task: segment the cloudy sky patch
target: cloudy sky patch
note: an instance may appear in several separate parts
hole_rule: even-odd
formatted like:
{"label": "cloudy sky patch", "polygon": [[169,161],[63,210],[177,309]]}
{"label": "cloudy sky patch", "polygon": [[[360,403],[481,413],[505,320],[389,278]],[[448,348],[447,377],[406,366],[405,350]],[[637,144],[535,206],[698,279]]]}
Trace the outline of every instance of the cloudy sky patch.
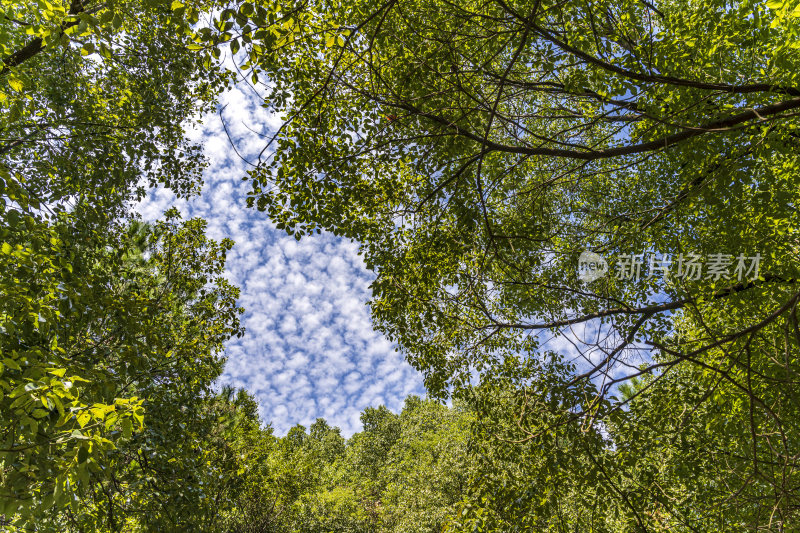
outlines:
{"label": "cloudy sky patch", "polygon": [[299,242],[271,225],[265,214],[244,206],[249,183],[241,180],[249,167],[230,146],[229,133],[241,155],[253,162],[267,141],[262,136],[278,127],[280,120],[261,107],[262,102],[249,88],[240,86],[224,95],[222,117],[228,130],[227,135],[219,115],[206,116],[203,126],[192,132],[192,137],[203,144],[210,163],[201,195],[188,201],[178,200],[167,190],[154,189],[137,208],[145,219],[154,220],[173,204],[187,217],[202,217],[208,221],[208,235],[214,239],[231,238],[237,243],[228,255],[227,277],[241,289],[240,305],[247,310],[243,320],[247,334],[241,339],[234,339],[226,346],[228,360],[221,383],[247,388],[258,400],[263,421],[271,422],[280,436],[297,422],[307,426],[320,416],[342,429],[345,436],[361,429],[359,414],[364,408],[384,404],[397,411],[408,394],[424,394],[421,375],[409,366],[391,343],[372,329],[367,302],[373,274],[365,268],[354,243],[325,234],[306,237]]}

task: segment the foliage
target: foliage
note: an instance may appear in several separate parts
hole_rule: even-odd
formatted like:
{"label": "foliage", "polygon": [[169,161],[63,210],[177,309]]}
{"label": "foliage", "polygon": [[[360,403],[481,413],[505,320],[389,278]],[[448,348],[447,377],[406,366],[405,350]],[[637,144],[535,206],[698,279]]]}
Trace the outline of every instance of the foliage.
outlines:
{"label": "foliage", "polygon": [[[359,240],[366,264],[376,272],[371,305],[377,327],[400,346],[435,396],[468,395],[473,384],[490,384],[497,373],[537,407],[509,403],[505,420],[520,419],[514,437],[501,425],[493,429],[525,457],[545,435],[577,444],[574,425],[609,442],[587,445],[583,460],[603,465],[608,530],[783,530],[798,519],[798,418],[790,406],[798,392],[797,194],[800,91],[798,2],[664,0],[491,2],[422,0],[407,2],[313,2],[283,9],[293,14],[284,35],[242,39],[246,67],[269,79],[265,103],[286,117],[251,174],[250,203],[297,237],[322,229]],[[547,501],[506,522],[578,530],[593,502],[569,499],[576,515],[558,524]],[[580,252],[591,251],[609,260],[610,275],[588,283],[577,278]],[[257,27],[259,2],[242,0],[237,9],[220,15],[237,28]],[[506,490],[485,493],[501,508],[530,483],[513,477]],[[548,358],[554,344],[571,371],[530,372]],[[549,394],[575,388],[586,396],[566,404],[548,402]],[[534,461],[530,475],[553,488],[557,480]],[[682,268],[695,253],[706,268],[696,277]],[[642,388],[617,397],[617,387],[637,377]],[[697,482],[661,471],[668,467],[695,475]],[[677,376],[689,379],[699,389],[687,393]],[[553,428],[531,431],[543,420],[552,420]],[[573,413],[575,424],[559,423],[565,412]],[[280,46],[281,54],[262,54],[269,46]],[[713,445],[695,448],[701,435]],[[714,260],[728,268],[715,273]]]}
{"label": "foliage", "polygon": [[200,114],[211,109],[230,76],[214,66],[211,53],[192,49],[192,28],[209,3],[99,2],[0,2],[0,127],[4,133],[0,149],[0,372],[0,513],[16,527],[43,531],[144,529],[179,530],[196,517],[206,489],[197,481],[208,461],[200,447],[210,421],[203,405],[222,366],[221,343],[239,333],[237,291],[221,276],[230,240],[218,244],[206,238],[202,220],[178,221],[174,213],[151,229],[131,222],[130,203],[142,197],[145,186],[161,183],[183,196],[199,190],[204,163],[200,149],[187,140],[186,128]]}
{"label": "foliage", "polygon": [[587,425],[573,413],[592,392],[581,387],[550,388],[551,382],[572,370],[553,353],[552,360],[531,372],[535,385],[520,388],[507,376],[495,375],[470,392],[468,404],[475,411],[476,421],[472,428],[469,451],[469,484],[466,495],[445,531],[517,532],[528,531],[559,532],[576,531],[637,531],[638,524],[630,518],[630,510],[617,492],[617,479],[610,477],[619,469],[618,458],[598,428]]}
{"label": "foliage", "polygon": [[[46,531],[754,531],[788,531],[799,518],[800,365],[797,210],[800,11],[796,0],[621,0],[303,2],[274,5],[256,1],[0,1],[0,361],[0,511],[5,526]],[[183,197],[199,190],[204,160],[185,132],[233,76],[217,67],[226,48],[252,83],[266,82],[266,105],[287,117],[252,173],[250,202],[295,237],[322,230],[359,240],[367,266],[376,272],[371,306],[377,326],[404,351],[435,397],[453,396],[455,408],[411,396],[399,415],[381,406],[363,411],[364,430],[347,441],[322,419],[279,438],[260,423],[253,398],[229,389],[212,393],[225,340],[240,333],[235,289],[223,279],[225,254],[233,243],[208,240],[202,220],[179,221],[174,212],[153,227],[134,222],[128,207],[151,185],[162,183]],[[741,276],[677,272],[689,254],[731,262],[761,254],[761,269]],[[577,277],[576,260],[583,250],[609,258],[613,274],[587,283]],[[621,258],[642,254],[641,275],[625,275]],[[654,254],[667,264],[665,276],[643,258]]]}
{"label": "foliage", "polygon": [[363,431],[354,435],[345,442],[337,430],[320,418],[307,430],[301,426],[293,427],[285,437],[277,439],[268,433],[250,434],[256,438],[246,437],[247,451],[243,450],[238,489],[224,523],[228,531],[310,532],[329,531],[362,533],[379,531],[402,533],[439,532],[455,509],[466,485],[466,442],[471,416],[462,409],[450,409],[435,402],[411,396],[400,414],[394,414],[384,407],[368,408],[362,413]]}
{"label": "foliage", "polygon": [[[157,519],[171,498],[192,500],[196,487],[187,483],[180,469],[199,469],[193,449],[202,434],[191,422],[198,417],[199,402],[221,371],[222,361],[218,354],[225,339],[239,332],[236,291],[221,277],[225,253],[232,243],[217,244],[202,235],[204,224],[197,220],[182,224],[173,221],[158,225],[150,239],[148,269],[130,268],[125,259],[125,239],[114,241],[96,233],[96,241],[75,241],[63,226],[41,231],[52,239],[42,244],[40,235],[26,231],[24,238],[5,241],[14,251],[5,256],[4,272],[28,283],[9,286],[3,308],[3,349],[6,359],[3,380],[3,482],[5,513],[19,512],[22,525],[27,518],[46,529],[48,508],[66,512],[55,512],[53,530],[65,530],[65,518],[72,528],[96,527],[105,522],[111,531],[120,528],[120,517],[155,506],[142,516]],[[44,258],[65,263],[40,271]]]}
{"label": "foliage", "polygon": [[203,112],[214,109],[216,95],[230,77],[212,66],[210,54],[189,50],[193,42],[190,31],[205,3],[199,2],[180,7],[150,0],[106,3],[77,1],[71,2],[3,2],[0,23],[0,50],[3,56],[0,125],[5,135],[0,150],[4,164],[28,192],[34,208],[46,203],[53,208],[70,199],[86,200],[92,207],[122,215],[121,206],[132,194],[143,195],[145,185],[165,184],[181,196],[199,190],[204,165],[199,147],[186,140],[185,128]]}

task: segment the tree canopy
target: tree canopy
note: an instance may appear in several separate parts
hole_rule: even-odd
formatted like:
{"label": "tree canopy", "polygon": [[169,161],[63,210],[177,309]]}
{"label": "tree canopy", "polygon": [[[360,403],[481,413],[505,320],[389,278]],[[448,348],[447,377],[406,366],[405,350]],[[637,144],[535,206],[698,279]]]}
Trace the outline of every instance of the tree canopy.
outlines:
{"label": "tree canopy", "polygon": [[193,479],[207,459],[194,453],[205,432],[204,401],[221,370],[223,341],[239,333],[237,291],[221,276],[230,241],[217,243],[205,237],[203,220],[180,221],[175,212],[151,228],[136,222],[129,204],[142,196],[145,186],[163,183],[182,196],[199,190],[203,163],[201,149],[187,140],[186,127],[201,113],[212,108],[229,75],[212,65],[212,55],[190,49],[193,26],[205,4],[170,5],[159,2],[0,2],[0,130],[0,353],[0,509],[5,525],[41,531],[130,530],[131,524],[150,524],[161,530],[180,530],[182,508],[204,497],[204,488]]}
{"label": "tree canopy", "polygon": [[[308,1],[276,5],[253,0],[0,1],[0,513],[3,527],[43,531],[498,531],[792,531],[800,508],[800,378],[797,200],[800,154],[800,6],[796,0],[533,0]],[[243,391],[212,389],[224,365],[224,341],[242,333],[236,289],[223,276],[229,242],[208,239],[202,219],[182,220],[173,209],[153,225],[140,223],[130,205],[158,183],[185,197],[199,192],[205,161],[186,131],[204,113],[215,110],[220,93],[236,76],[265,90],[265,106],[285,117],[247,177],[253,186],[247,202],[297,238],[321,230],[357,240],[366,264],[376,274],[371,305],[374,322],[424,376],[431,399],[409,398],[399,415],[379,405],[362,412],[363,430],[347,440],[323,419],[279,437],[258,418],[255,400]],[[237,73],[224,69],[220,58],[230,53]]]}
{"label": "tree canopy", "polygon": [[[221,13],[239,28],[247,67],[269,80],[265,103],[286,117],[252,172],[250,203],[296,236],[323,230],[359,240],[366,264],[376,272],[371,305],[377,327],[398,343],[434,395],[470,396],[473,384],[502,382],[527,400],[519,404],[513,439],[521,446],[567,437],[575,426],[600,436],[586,450],[584,465],[611,463],[596,473],[613,508],[604,511],[610,529],[781,530],[797,519],[797,392],[798,363],[797,212],[800,9],[796,1],[463,1],[303,2],[290,20],[291,36],[254,38],[252,28],[260,25],[256,2],[240,2],[238,10]],[[582,278],[578,262],[594,263],[608,275]],[[548,527],[575,528],[582,511]],[[622,397],[617,388],[638,378],[634,392]],[[524,483],[492,497],[511,499]]]}

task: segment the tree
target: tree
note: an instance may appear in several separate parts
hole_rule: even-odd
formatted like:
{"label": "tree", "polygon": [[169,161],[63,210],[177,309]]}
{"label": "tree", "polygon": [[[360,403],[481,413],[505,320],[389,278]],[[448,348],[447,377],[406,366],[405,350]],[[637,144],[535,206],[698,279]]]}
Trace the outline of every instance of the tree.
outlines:
{"label": "tree", "polygon": [[220,531],[255,532],[272,531],[279,515],[276,511],[275,499],[270,499],[276,492],[271,484],[281,481],[274,475],[270,455],[276,451],[279,439],[273,435],[271,426],[262,427],[258,414],[255,399],[243,390],[236,392],[230,387],[224,387],[221,393],[206,404],[202,410],[210,427],[206,434],[200,436],[200,445],[205,453],[205,464],[198,465],[194,473],[200,476],[207,496],[189,515],[196,519],[191,525],[196,529],[206,531]]}
{"label": "tree", "polygon": [[177,530],[201,517],[203,456],[197,454],[209,418],[200,409],[222,367],[221,346],[229,337],[240,333],[236,292],[221,276],[230,241],[217,243],[205,238],[203,221],[178,222],[172,215],[148,233],[131,224],[130,203],[140,198],[146,185],[162,183],[184,196],[198,190],[204,162],[199,147],[188,141],[185,128],[202,113],[211,109],[230,75],[217,68],[213,51],[197,46],[193,29],[206,2],[76,2],[0,2],[0,130],[0,292],[0,509],[5,525],[42,530],[117,530],[152,526],[162,530]]}
{"label": "tree", "polygon": [[207,2],[173,3],[173,9],[167,4],[150,0],[108,3],[77,1],[29,3],[3,1],[0,23],[0,53],[3,58],[0,127],[5,134],[0,149],[4,165],[25,188],[35,209],[46,203],[56,211],[65,202],[85,200],[89,205],[117,215],[124,213],[123,203],[144,193],[143,185],[166,184],[180,196],[199,190],[204,165],[200,148],[186,139],[185,130],[200,114],[214,109],[217,94],[230,77],[212,63],[212,53],[195,49],[190,27],[197,22],[202,9],[212,6]]}
{"label": "tree", "polygon": [[[76,250],[68,238],[56,242],[71,259],[69,266],[25,278],[31,285],[5,287],[10,297],[4,304],[4,349],[9,356],[5,361],[2,435],[4,443],[2,483],[6,516],[17,514],[16,526],[34,522],[39,529],[66,530],[95,529],[120,530],[127,522],[160,524],[162,530],[180,529],[182,507],[196,510],[205,490],[194,481],[206,465],[204,454],[196,454],[204,433],[201,406],[211,384],[222,371],[221,343],[239,332],[236,290],[222,278],[225,252],[233,243],[218,244],[205,238],[201,221],[161,223],[150,240],[148,270],[125,262],[125,243],[102,239]],[[7,257],[6,272],[18,274],[40,266],[19,244]],[[42,247],[34,233],[33,247]]]}
{"label": "tree", "polygon": [[404,407],[400,415],[400,435],[386,459],[383,476],[387,481],[387,485],[381,497],[387,531],[398,533],[429,532],[440,532],[455,512],[457,504],[465,495],[469,472],[468,466],[471,459],[467,443],[474,414],[458,403],[452,409],[432,400],[411,396],[406,399]]}
{"label": "tree", "polygon": [[[538,418],[559,420],[564,429],[589,424],[596,431],[627,427],[616,418],[660,391],[662,405],[680,405],[699,417],[708,399],[723,393],[735,432],[711,423],[705,430],[720,449],[739,450],[725,473],[713,470],[714,450],[693,466],[716,483],[717,497],[692,500],[706,518],[725,500],[728,522],[779,531],[797,518],[797,418],[790,406],[798,391],[797,199],[800,20],[797,1],[609,1],[364,2],[312,3],[292,16],[287,36],[242,40],[250,67],[270,80],[265,102],[287,117],[251,176],[251,203],[296,236],[324,229],[359,240],[366,264],[377,273],[371,306],[377,326],[400,345],[433,394],[467,391],[473,378],[503,371],[524,390],[537,391]],[[572,373],[528,374],[529,362],[544,359],[554,336],[578,363]],[[579,385],[597,392],[557,410],[546,401],[546,391]],[[579,256],[584,250],[600,268],[607,258],[610,274],[584,283],[578,276]],[[657,426],[650,438],[690,442],[688,422]],[[632,500],[627,511],[641,530],[654,528],[642,500]],[[648,383],[634,398],[616,399],[615,388],[636,376]],[[232,18],[242,28],[253,22],[258,3],[244,2]],[[685,395],[672,376],[691,376],[700,393]],[[662,498],[676,498],[681,486],[671,485]],[[690,531],[693,522],[665,510]],[[517,440],[535,438],[522,425]],[[610,448],[630,437],[610,435]],[[261,53],[277,45],[281,54]],[[702,271],[688,268],[700,259]]]}
{"label": "tree", "polygon": [[[556,354],[550,354],[547,359],[529,367],[529,377],[534,383],[527,387],[519,386],[516,371],[511,375],[499,373],[486,377],[481,385],[470,390],[467,406],[475,417],[470,429],[467,470],[469,478],[464,497],[448,524],[446,531],[510,532],[537,531],[569,532],[574,531],[638,531],[640,525],[627,502],[628,495],[619,491],[619,483],[629,472],[620,473],[623,457],[610,448],[609,443],[597,429],[572,416],[571,406],[595,392],[584,384],[556,388],[553,383],[570,375],[575,369]],[[547,407],[543,409],[539,402],[547,402]]]}
{"label": "tree", "polygon": [[318,419],[307,433],[305,427],[298,425],[292,428],[284,438],[273,437],[271,428],[263,429],[258,424],[225,435],[224,440],[234,453],[235,465],[222,473],[233,481],[230,489],[220,500],[220,519],[205,530],[249,532],[315,531],[313,518],[306,508],[308,500],[319,491],[321,482],[336,459],[344,453],[344,439],[337,428],[331,428],[323,419]]}
{"label": "tree", "polygon": [[467,480],[467,438],[471,416],[464,409],[451,409],[434,401],[409,396],[401,413],[395,414],[383,406],[365,409],[361,418],[365,429],[348,439],[346,451],[327,467],[317,486],[302,498],[302,505],[299,517],[300,531],[336,531],[357,533],[375,531],[401,533],[440,532],[464,494]]}

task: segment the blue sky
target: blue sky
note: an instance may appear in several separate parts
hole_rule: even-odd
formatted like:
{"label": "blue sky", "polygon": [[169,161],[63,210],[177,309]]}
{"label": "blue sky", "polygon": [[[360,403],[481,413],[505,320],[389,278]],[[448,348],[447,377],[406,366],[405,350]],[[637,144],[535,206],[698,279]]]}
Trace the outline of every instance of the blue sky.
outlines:
{"label": "blue sky", "polygon": [[[218,114],[204,117],[202,126],[192,132],[192,137],[203,144],[210,163],[201,195],[186,201],[178,200],[166,189],[153,190],[137,208],[145,220],[154,220],[170,207],[177,206],[186,217],[202,217],[208,221],[208,235],[216,239],[228,237],[237,242],[227,261],[228,278],[241,289],[240,305],[247,310],[242,320],[246,330],[244,338],[231,340],[226,349],[228,361],[220,383],[247,388],[259,402],[262,419],[271,423],[280,436],[297,422],[307,426],[321,416],[348,436],[361,429],[359,415],[365,407],[384,405],[397,412],[409,394],[424,394],[421,375],[408,365],[390,342],[372,328],[367,304],[370,294],[368,286],[374,276],[365,268],[354,243],[324,234],[297,240],[276,229],[264,214],[244,206],[249,183],[243,180],[247,166],[232,149]],[[240,86],[223,95],[223,117],[241,155],[255,157],[266,143],[256,132],[274,131],[281,121],[261,107],[262,102],[249,88]]]}

